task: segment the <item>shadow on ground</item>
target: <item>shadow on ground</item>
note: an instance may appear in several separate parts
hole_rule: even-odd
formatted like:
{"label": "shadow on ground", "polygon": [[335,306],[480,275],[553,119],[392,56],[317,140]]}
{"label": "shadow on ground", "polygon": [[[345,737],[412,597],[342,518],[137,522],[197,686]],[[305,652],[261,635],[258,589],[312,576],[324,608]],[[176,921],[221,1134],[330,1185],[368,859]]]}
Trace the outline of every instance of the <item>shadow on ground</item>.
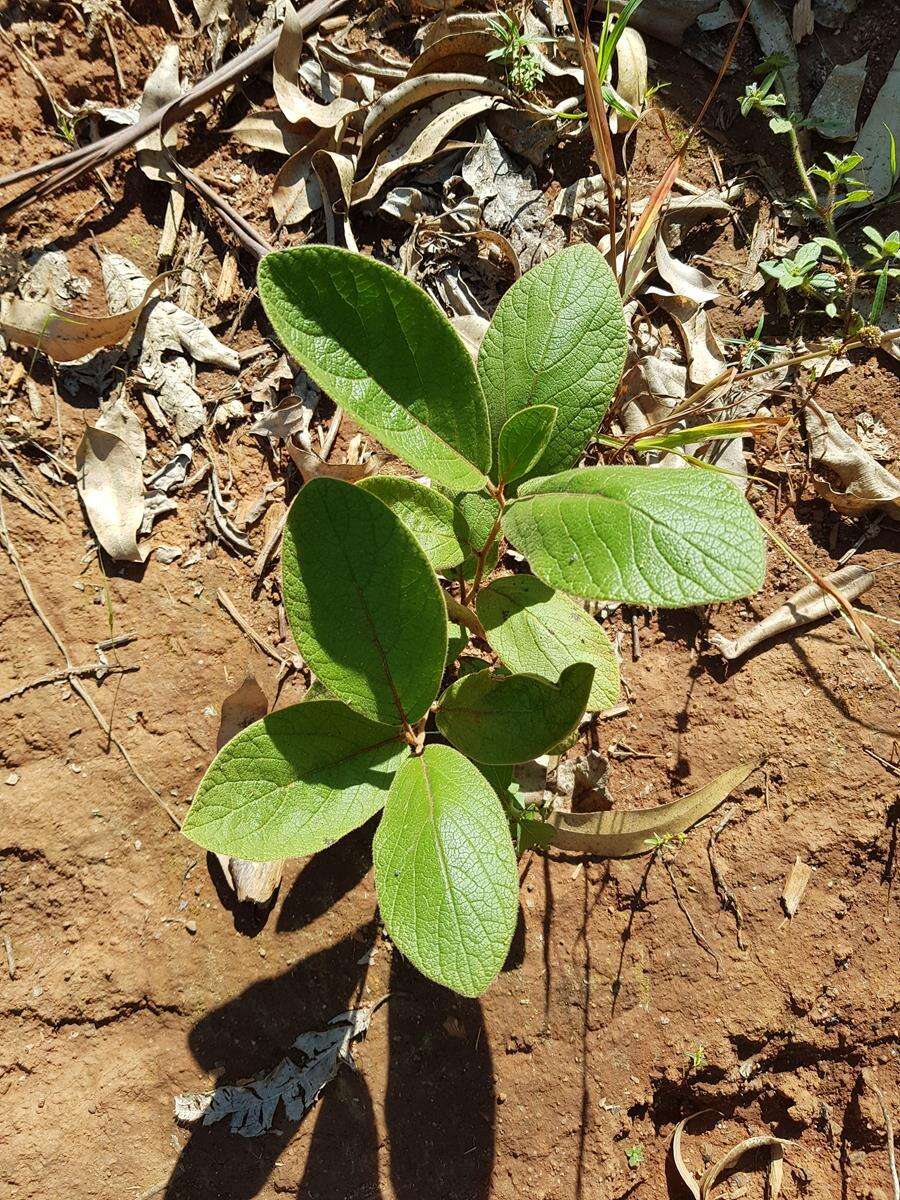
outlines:
{"label": "shadow on ground", "polygon": [[[480,1002],[462,998],[428,981],[396,957],[390,979],[391,998],[374,1021],[388,1020],[388,1070],[384,1106],[385,1144],[380,1146],[372,1097],[364,1074],[342,1069],[304,1120],[314,1125],[305,1168],[295,1187],[298,1200],[383,1200],[382,1179],[390,1178],[390,1194],[400,1200],[418,1200],[426,1194],[451,1200],[477,1200],[488,1195],[494,1159],[495,1100],[492,1063]],[[374,920],[333,945],[308,956],[284,974],[261,981],[201,1018],[189,1033],[189,1046],[201,1070],[215,1073],[216,1085],[259,1076],[280,1061],[300,1033],[324,1027],[337,1012],[359,1005],[367,968],[359,962],[362,949],[373,942],[378,927]],[[300,1123],[288,1121],[281,1110],[270,1133],[250,1140],[228,1132],[228,1123],[193,1128],[164,1192],[165,1200],[250,1200],[262,1190]],[[317,857],[330,859],[328,872],[314,858],[298,876],[279,913],[276,929],[286,933],[305,925],[360,881],[364,831]]]}

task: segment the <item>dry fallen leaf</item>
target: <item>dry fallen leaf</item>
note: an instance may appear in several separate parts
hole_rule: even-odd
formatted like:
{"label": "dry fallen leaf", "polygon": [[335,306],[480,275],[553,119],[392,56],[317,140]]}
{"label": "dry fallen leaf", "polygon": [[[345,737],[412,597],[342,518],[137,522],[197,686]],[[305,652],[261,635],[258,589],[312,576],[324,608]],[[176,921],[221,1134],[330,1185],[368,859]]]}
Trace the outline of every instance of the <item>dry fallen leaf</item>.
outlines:
{"label": "dry fallen leaf", "polygon": [[797,911],[812,876],[812,868],[801,859],[798,855],[786,879],[782,895],[782,902],[786,913],[789,918],[793,918]]}
{"label": "dry fallen leaf", "polygon": [[[830,501],[841,512],[855,515],[879,506],[895,519],[900,518],[900,481],[880,464],[849,435],[843,429],[833,414],[810,402],[805,411],[805,418],[814,470],[813,482],[817,493]],[[823,468],[838,478],[844,490],[838,492],[821,472]]]}
{"label": "dry fallen leaf", "polygon": [[145,555],[137,545],[136,537],[144,515],[144,489],[140,462],[124,440],[109,431],[88,427],[76,452],[77,488],[85,507],[92,528],[104,550],[116,561],[143,562]]}
{"label": "dry fallen leaf", "polygon": [[319,128],[332,129],[358,109],[358,103],[350,99],[338,98],[326,105],[320,104],[308,98],[299,86],[298,75],[303,38],[302,25],[296,8],[290,0],[286,0],[284,21],[273,59],[273,81],[275,95],[282,113],[292,125],[307,121]]}
{"label": "dry fallen leaf", "polygon": [[857,110],[865,82],[868,53],[860,58],[845,64],[839,64],[834,67],[811,105],[808,117],[809,126],[825,137],[837,140],[850,140],[856,135]]}
{"label": "dry fallen leaf", "polygon": [[372,456],[364,463],[328,463],[313,451],[290,441],[287,446],[290,456],[303,477],[304,483],[320,476],[339,479],[349,482],[353,482],[373,473],[379,465],[378,456]]}
{"label": "dry fallen leaf", "polygon": [[12,343],[41,351],[55,362],[73,362],[101,349],[111,347],[128,337],[159,282],[161,276],[148,283],[145,278],[142,297],[133,306],[111,316],[93,317],[67,312],[47,303],[11,298],[0,305],[0,332]]}
{"label": "dry fallen leaf", "polygon": [[558,810],[550,813],[546,821],[554,828],[549,844],[558,848],[578,853],[617,858],[647,853],[653,848],[647,843],[655,835],[683,833],[712,812],[759,767],[758,759],[731,768],[694,793],[671,803],[650,809],[594,812],[574,812]]}
{"label": "dry fallen leaf", "polygon": [[898,52],[887,78],[875,100],[854,147],[854,153],[861,155],[864,161],[859,168],[860,176],[873,194],[870,202],[882,199],[890,194],[896,183],[891,164],[891,134],[895,144],[900,143],[900,52]]}

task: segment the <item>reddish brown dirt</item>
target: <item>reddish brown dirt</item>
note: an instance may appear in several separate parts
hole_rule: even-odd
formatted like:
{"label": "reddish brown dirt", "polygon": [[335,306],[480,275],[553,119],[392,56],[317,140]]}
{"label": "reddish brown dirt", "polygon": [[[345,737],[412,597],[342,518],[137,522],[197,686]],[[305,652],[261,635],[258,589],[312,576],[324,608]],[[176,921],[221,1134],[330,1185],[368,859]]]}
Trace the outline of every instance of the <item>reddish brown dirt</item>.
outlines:
{"label": "reddish brown dirt", "polygon": [[[768,1132],[788,1139],[785,1197],[889,1200],[890,1186],[882,1117],[861,1076],[868,1067],[900,1123],[897,840],[900,811],[896,775],[873,756],[897,762],[896,697],[868,654],[838,620],[780,639],[729,671],[704,649],[699,613],[640,621],[641,659],[630,662],[630,628],[620,612],[610,624],[625,646],[629,713],[600,726],[601,746],[619,745],[610,783],[616,805],[646,806],[686,793],[736,762],[761,754],[767,763],[735,799],[734,815],[717,841],[720,866],[744,917],[745,951],[713,889],[706,846],[716,818],[693,832],[671,865],[680,898],[709,949],[698,944],[660,862],[584,862],[558,855],[523,860],[522,917],[507,969],[480,1002],[462,1000],[422,980],[379,935],[365,829],[312,860],[290,864],[277,903],[264,924],[229,909],[205,861],[137,780],[67,683],[37,688],[0,705],[0,931],[16,960],[12,979],[0,952],[0,1192],[20,1200],[126,1198],[229,1200],[295,1195],[303,1200],[514,1200],[612,1200],[682,1195],[665,1162],[674,1123],[701,1108],[717,1112],[686,1136],[686,1157],[696,1172],[745,1135]],[[197,564],[100,570],[74,489],[49,485],[28,455],[19,461],[65,516],[45,522],[5,498],[6,522],[36,596],[77,662],[92,660],[93,644],[115,632],[139,635],[117,658],[141,670],[85,684],[134,762],[179,815],[214,752],[220,702],[252,668],[273,697],[276,666],[253,649],[214,599],[223,587],[257,630],[282,650],[271,578],[255,598],[253,567],[207,542],[202,488],[156,525],[152,541],[203,552]],[[189,1131],[172,1122],[173,1095],[259,1075],[283,1056],[296,1036],[351,1005],[392,992],[358,1051],[359,1073],[343,1071],[299,1128],[280,1117],[272,1134],[246,1142],[220,1126]],[[21,252],[55,241],[70,251],[72,267],[98,277],[87,234],[154,274],[160,200],[127,159],[105,172],[119,203],[111,209],[91,182],[27,214],[15,247]],[[792,432],[779,453],[791,467],[779,510],[768,496],[763,507],[793,548],[826,571],[864,530],[815,499],[804,477],[802,443]],[[0,585],[0,693],[63,665],[4,556]],[[0,169],[56,151],[39,93],[5,45],[0,47]],[[41,71],[62,94],[116,100],[113,74],[103,56],[87,61],[72,9],[51,7],[53,24],[38,30]],[[823,385],[818,398],[850,428],[861,407],[896,428],[897,375],[882,357],[860,355],[849,373]],[[797,571],[773,552],[763,594],[711,613],[712,627],[734,634],[801,585]],[[235,470],[235,495],[249,505],[273,475],[256,439],[238,429],[216,448]],[[798,855],[814,872],[796,917],[789,923],[779,902],[785,878]],[[882,571],[862,607],[897,619],[896,576]],[[70,460],[92,406],[62,404],[63,460]],[[856,557],[874,567],[891,559],[887,521]],[[723,1194],[762,1196],[761,1175],[736,1175]],[[139,89],[147,66],[120,42],[129,89]],[[672,56],[664,74],[689,81],[701,68]],[[0,415],[30,421],[24,397],[12,393]],[[238,347],[257,344],[261,333],[249,322],[234,335]],[[200,381],[211,396],[229,380],[206,372]],[[53,393],[37,369],[45,413],[54,413]],[[141,24],[151,48],[172,32]],[[645,1162],[630,1169],[624,1151],[641,1145]],[[214,233],[209,265],[215,280],[221,245]],[[288,682],[278,703],[298,698],[303,685]],[[52,422],[34,434],[55,447]],[[713,253],[741,254],[725,237]]]}

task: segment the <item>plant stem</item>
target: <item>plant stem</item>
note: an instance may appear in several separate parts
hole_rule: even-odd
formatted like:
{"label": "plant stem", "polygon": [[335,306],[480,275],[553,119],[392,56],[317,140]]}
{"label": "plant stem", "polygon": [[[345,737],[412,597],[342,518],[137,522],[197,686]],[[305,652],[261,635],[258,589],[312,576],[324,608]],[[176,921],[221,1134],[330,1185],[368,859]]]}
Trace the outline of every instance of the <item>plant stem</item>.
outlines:
{"label": "plant stem", "polygon": [[822,206],[811,179],[805,162],[795,126],[791,124],[788,131],[788,135],[795,167],[805,192],[815,208],[828,234],[833,240],[838,241],[836,230],[831,212],[831,196],[826,206]]}
{"label": "plant stem", "polygon": [[497,498],[501,506],[501,510],[494,522],[484,546],[477,556],[476,568],[469,599],[474,600],[480,588],[482,582],[486,560],[489,553],[497,539],[501,526],[501,521],[504,504],[502,489],[498,489]]}

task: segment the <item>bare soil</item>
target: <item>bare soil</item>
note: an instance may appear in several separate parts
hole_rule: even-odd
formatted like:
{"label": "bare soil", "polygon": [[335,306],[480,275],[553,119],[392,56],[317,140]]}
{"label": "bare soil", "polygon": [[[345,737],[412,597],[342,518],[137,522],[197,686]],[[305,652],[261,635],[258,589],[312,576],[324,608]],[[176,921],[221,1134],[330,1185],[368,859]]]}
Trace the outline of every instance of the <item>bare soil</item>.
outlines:
{"label": "bare soil", "polygon": [[[35,687],[0,706],[0,1194],[18,1199],[239,1200],[292,1194],[304,1200],[514,1200],[617,1200],[682,1194],[665,1160],[675,1122],[705,1108],[686,1136],[686,1157],[696,1172],[747,1134],[770,1132],[787,1139],[784,1197],[886,1200],[891,1196],[883,1118],[863,1075],[869,1070],[900,1125],[900,1028],[897,741],[896,696],[868,653],[837,619],[780,639],[730,668],[704,647],[705,612],[639,618],[640,658],[632,662],[630,612],[617,612],[609,624],[622,638],[629,712],[600,726],[601,746],[615,746],[610,785],[617,806],[649,806],[693,790],[732,764],[759,755],[766,763],[737,797],[717,843],[718,864],[743,916],[744,951],[713,886],[707,843],[724,810],[691,834],[671,865],[678,892],[660,861],[584,861],[557,854],[522,859],[521,921],[506,970],[480,1002],[463,1000],[421,979],[379,934],[370,867],[371,826],[310,861],[290,863],[274,909],[260,917],[233,908],[218,876],[141,784],[67,683]],[[257,631],[288,655],[277,617],[277,572],[258,587],[254,567],[209,540],[202,487],[156,525],[152,542],[182,547],[182,560],[127,568],[99,562],[73,485],[54,486],[38,473],[39,453],[18,459],[64,514],[48,522],[5,497],[5,520],[37,599],[79,664],[112,632],[138,635],[110,658],[141,669],[85,685],[135,764],[180,816],[215,749],[220,703],[252,669],[273,699],[277,666],[248,643],[215,599],[222,587]],[[188,1130],[173,1123],[173,1095],[259,1075],[282,1058],[298,1034],[390,991],[357,1055],[359,1072],[343,1071],[299,1128],[280,1117],[272,1134],[246,1141],[221,1126]],[[102,295],[91,237],[155,275],[161,196],[128,157],[103,170],[116,203],[111,206],[91,180],[27,212],[6,246],[9,254],[57,244]],[[760,503],[793,548],[824,572],[866,531],[869,523],[838,517],[809,487],[798,433],[758,450],[780,490]],[[60,96],[118,101],[114,74],[102,41],[89,53],[74,9],[49,4],[33,35],[42,73]],[[42,94],[4,40],[0,45],[0,171],[60,151]],[[4,555],[0,575],[0,693],[64,665]],[[858,354],[850,371],[821,385],[817,398],[849,427],[863,408],[897,432],[897,370],[882,355]],[[92,397],[60,400],[61,447],[50,375],[34,365],[44,416],[37,421],[20,390],[0,396],[2,419],[15,418],[67,462],[96,410]],[[247,506],[286,468],[242,428],[213,436],[213,452],[234,471],[233,494]],[[238,203],[262,222],[272,162],[211,137],[191,147],[211,173],[239,172]],[[709,613],[709,626],[733,636],[803,584],[797,570],[773,551],[763,594]],[[870,100],[894,56],[886,33],[893,5],[872,3],[842,35],[875,55]],[[677,81],[670,104],[689,115],[703,68],[663,46],[652,47],[661,76]],[[896,533],[886,521],[863,542],[854,560],[878,568],[897,555]],[[788,921],[779,898],[797,856],[814,870],[796,917]],[[151,56],[123,36],[118,45],[130,97],[143,85]],[[882,570],[861,607],[897,619],[896,574]],[[151,51],[173,35],[162,5],[133,9]],[[252,304],[232,337],[239,350],[265,337]],[[722,302],[722,328],[752,329],[757,311]],[[724,1196],[762,1196],[762,1175],[736,1174]],[[748,249],[729,229],[710,252],[739,262]],[[207,254],[214,285],[225,244],[211,226]],[[665,147],[637,146],[649,183]],[[284,505],[280,496],[251,539],[257,549]],[[279,692],[279,705],[298,699],[304,685],[294,678]],[[207,397],[228,386],[228,376],[201,375]],[[205,311],[222,334],[234,313]],[[153,462],[168,457],[147,423]],[[641,1145],[645,1161],[630,1168],[624,1151]],[[3,21],[23,33],[23,5]],[[724,163],[742,149],[715,143]],[[4,393],[14,360],[0,359]],[[698,181],[711,162],[697,152]],[[829,53],[827,37],[808,52]]]}

